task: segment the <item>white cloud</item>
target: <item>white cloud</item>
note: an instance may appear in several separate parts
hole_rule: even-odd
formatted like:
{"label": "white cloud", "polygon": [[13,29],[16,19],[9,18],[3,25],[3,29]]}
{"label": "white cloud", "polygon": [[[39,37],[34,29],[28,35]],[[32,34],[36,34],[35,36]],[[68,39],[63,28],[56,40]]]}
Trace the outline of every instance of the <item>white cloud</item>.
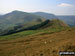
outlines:
{"label": "white cloud", "polygon": [[62,3],[57,6],[61,7],[72,7],[73,5],[66,3]]}

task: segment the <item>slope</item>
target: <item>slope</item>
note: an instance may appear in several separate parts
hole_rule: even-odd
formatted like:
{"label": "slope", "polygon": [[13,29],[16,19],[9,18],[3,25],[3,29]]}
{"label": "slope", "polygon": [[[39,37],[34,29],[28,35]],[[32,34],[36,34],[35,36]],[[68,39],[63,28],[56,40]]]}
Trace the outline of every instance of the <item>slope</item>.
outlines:
{"label": "slope", "polygon": [[35,15],[41,16],[47,19],[58,19],[56,18],[58,17],[53,14],[42,12],[34,12],[36,13],[31,13]]}
{"label": "slope", "polygon": [[57,16],[59,19],[65,21],[66,23],[67,24],[72,27],[75,26],[75,16]]}
{"label": "slope", "polygon": [[[37,16],[26,12],[18,11],[13,11],[11,12],[6,14],[1,17],[3,18],[0,18],[0,24],[1,22],[0,26],[3,28],[1,29],[6,28],[6,29],[9,28],[13,28],[13,26],[17,26],[20,25],[33,21],[37,22],[38,19],[40,19],[40,22],[37,23],[39,23],[43,21],[45,19],[43,17]],[[26,26],[27,26],[27,25],[26,24]],[[7,26],[9,27],[6,27]]]}
{"label": "slope", "polygon": [[58,19],[62,20],[67,24],[72,27],[75,26],[75,16],[73,15],[60,15],[58,16],[50,13],[40,12],[36,12],[32,14],[36,15],[41,16],[47,19]]}
{"label": "slope", "polygon": [[17,26],[12,29],[8,30],[7,29],[5,33],[5,30],[2,35],[8,35],[13,34],[19,32],[30,30],[36,30],[49,28],[59,28],[68,27],[68,25],[64,23],[64,22],[57,19],[53,19],[55,20],[45,20],[45,21],[38,24],[32,26],[30,23],[31,26],[27,27],[24,26],[26,25],[21,25]]}
{"label": "slope", "polygon": [[75,51],[75,37],[74,39],[75,35],[75,28],[71,28],[73,29],[62,30],[64,31],[56,32],[51,34],[49,30],[48,29],[48,33],[42,35],[41,32],[39,34],[27,36],[22,36],[24,37],[20,36],[18,37],[21,37],[14,40],[7,40],[9,39],[5,40],[0,40],[0,55],[3,56],[59,56],[59,51]]}

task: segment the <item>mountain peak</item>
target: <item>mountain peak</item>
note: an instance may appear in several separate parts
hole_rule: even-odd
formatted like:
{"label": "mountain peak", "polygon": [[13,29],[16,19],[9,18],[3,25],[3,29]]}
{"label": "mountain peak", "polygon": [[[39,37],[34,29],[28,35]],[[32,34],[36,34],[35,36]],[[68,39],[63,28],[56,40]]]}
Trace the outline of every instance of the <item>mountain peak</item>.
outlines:
{"label": "mountain peak", "polygon": [[27,13],[26,12],[15,10],[10,12],[4,15],[6,16],[10,15],[8,16],[13,15],[23,14]]}
{"label": "mountain peak", "polygon": [[12,13],[23,12],[21,11],[15,10],[10,13]]}
{"label": "mountain peak", "polygon": [[13,11],[11,12],[20,12],[22,11],[15,10]]}
{"label": "mountain peak", "polygon": [[54,14],[50,13],[42,12],[36,12],[32,14],[37,15],[43,17],[47,19],[53,19],[57,18]]}

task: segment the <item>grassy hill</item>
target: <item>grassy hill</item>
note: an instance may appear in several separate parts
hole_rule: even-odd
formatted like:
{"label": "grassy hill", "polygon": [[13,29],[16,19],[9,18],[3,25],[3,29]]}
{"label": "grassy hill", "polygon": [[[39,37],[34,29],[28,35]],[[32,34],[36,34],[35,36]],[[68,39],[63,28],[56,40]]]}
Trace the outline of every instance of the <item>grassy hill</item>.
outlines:
{"label": "grassy hill", "polygon": [[[38,24],[32,25],[32,21],[31,24],[30,21],[27,25],[26,23],[27,26],[30,22],[30,25],[32,26],[27,27],[24,25],[20,25],[15,27],[12,28],[14,29],[10,28],[9,30],[4,30],[6,31],[2,32],[2,35],[8,35],[13,34],[19,32],[30,30],[36,30],[48,28],[59,28],[68,27],[68,25],[61,21],[57,19],[53,19],[55,20],[45,20],[45,21]],[[33,23],[34,23],[34,22],[33,21]]]}
{"label": "grassy hill", "polygon": [[1,21],[0,24],[1,27],[5,25],[5,28],[8,28],[5,30],[3,32],[1,28],[0,30],[0,34],[2,34],[2,36],[0,36],[0,56],[59,56],[59,51],[75,51],[75,28],[70,28],[67,24],[60,20],[59,19],[47,20],[39,16],[36,16],[32,14],[24,12],[18,11],[14,11],[12,12],[7,14],[0,18]]}
{"label": "grassy hill", "polygon": [[74,27],[75,25],[75,15],[60,15],[58,16],[50,13],[40,12],[36,12],[32,14],[36,15],[41,16],[47,19],[58,19],[62,20],[67,24],[72,27]]}
{"label": "grassy hill", "polygon": [[[23,31],[23,30],[28,28],[31,29],[31,28],[35,28],[36,27],[37,28],[36,26],[41,24],[42,23],[46,20],[58,18],[54,14],[44,13],[45,12],[27,13],[27,12],[22,12],[22,11],[12,11],[13,12],[7,13],[8,14],[2,15],[0,16],[0,35],[6,34],[7,32],[12,32],[13,31],[13,32],[21,31],[22,30]],[[70,25],[70,26],[74,26],[74,21],[73,20],[70,20],[69,19],[67,20],[65,19],[66,20],[62,19],[61,19],[70,23],[67,23],[68,25]],[[51,21],[49,25],[52,25]],[[44,26],[42,28],[47,26]],[[46,19],[45,19],[46,18]],[[70,21],[70,22],[69,21]],[[71,21],[72,21],[72,22]],[[35,26],[35,27],[34,27]],[[54,27],[54,26],[53,26]],[[39,28],[39,27],[38,28]]]}
{"label": "grassy hill", "polygon": [[35,31],[26,31],[10,35],[6,36],[1,36],[0,39],[0,55],[3,56],[59,56],[59,51],[75,51],[75,37],[74,39],[75,33],[75,28],[63,28],[65,29],[61,28],[61,30],[58,28],[54,29],[56,28],[52,29],[54,28],[50,29],[51,28],[48,29],[47,27],[47,29]]}
{"label": "grassy hill", "polygon": [[[12,31],[15,29],[13,28],[20,28],[18,29],[17,30],[18,32],[21,28],[24,28],[31,27],[31,26],[39,24],[43,22],[44,21],[46,20],[43,18],[44,17],[34,15],[26,12],[18,11],[13,11],[11,12],[1,16],[0,19],[0,35],[6,34],[7,32]],[[15,31],[16,31],[16,30],[15,30]]]}
{"label": "grassy hill", "polygon": [[[34,56],[38,55],[36,56],[47,55],[54,55],[55,52],[57,52],[57,49],[54,48],[56,47],[52,48],[54,45],[53,46],[54,42],[56,45],[59,41],[57,40],[61,40],[60,41],[64,39],[62,38],[60,38],[62,34],[60,34],[62,30],[62,33],[66,31],[71,31],[73,31],[67,26],[69,25],[67,25],[63,22],[57,19],[53,19],[55,20],[47,20],[40,24],[34,26],[32,27],[36,27],[34,28],[38,30],[29,30],[16,33],[4,36],[0,36],[0,55],[3,56]],[[64,34],[66,35],[67,33],[67,32]],[[52,54],[49,53],[53,52],[52,53]],[[61,35],[58,35],[59,34]],[[58,36],[60,37],[57,37]]]}
{"label": "grassy hill", "polygon": [[[27,26],[36,25],[34,23],[31,23],[31,25],[30,24],[29,25],[27,23],[34,21],[33,22],[36,22],[36,24],[38,24],[44,21],[45,19],[42,17],[41,16],[37,16],[26,12],[22,12],[22,11],[12,11],[13,12],[7,13],[8,14],[2,15],[2,17],[0,17],[0,29],[4,30],[9,28],[13,28],[14,26],[22,25],[25,24],[25,25],[27,27]],[[40,20],[39,22],[38,20]],[[27,25],[26,24],[27,24]]]}

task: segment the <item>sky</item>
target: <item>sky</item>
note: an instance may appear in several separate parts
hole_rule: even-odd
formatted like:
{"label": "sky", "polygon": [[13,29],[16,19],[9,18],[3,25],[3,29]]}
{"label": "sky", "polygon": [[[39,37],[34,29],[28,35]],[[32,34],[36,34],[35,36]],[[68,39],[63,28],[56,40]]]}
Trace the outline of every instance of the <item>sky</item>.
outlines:
{"label": "sky", "polygon": [[74,8],[75,4],[75,0],[0,0],[0,14],[3,14],[16,10],[27,12],[43,12],[52,13],[56,15],[75,15],[75,6]]}

